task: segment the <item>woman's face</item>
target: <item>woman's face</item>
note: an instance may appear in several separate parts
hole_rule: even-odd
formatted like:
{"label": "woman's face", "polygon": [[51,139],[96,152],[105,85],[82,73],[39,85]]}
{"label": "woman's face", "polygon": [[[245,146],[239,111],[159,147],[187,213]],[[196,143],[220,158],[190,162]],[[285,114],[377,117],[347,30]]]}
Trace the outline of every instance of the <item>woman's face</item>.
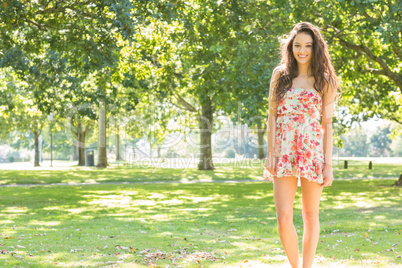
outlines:
{"label": "woman's face", "polygon": [[312,51],[313,41],[312,37],[308,34],[303,32],[298,34],[297,34],[293,42],[293,53],[295,58],[299,64],[305,64],[309,63],[312,57]]}

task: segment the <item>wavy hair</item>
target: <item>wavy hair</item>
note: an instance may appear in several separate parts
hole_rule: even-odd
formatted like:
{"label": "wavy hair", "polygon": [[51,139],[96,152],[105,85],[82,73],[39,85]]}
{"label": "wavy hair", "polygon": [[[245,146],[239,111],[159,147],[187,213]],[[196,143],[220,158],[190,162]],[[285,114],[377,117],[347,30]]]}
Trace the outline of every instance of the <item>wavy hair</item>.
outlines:
{"label": "wavy hair", "polygon": [[312,56],[310,64],[310,70],[314,77],[314,89],[321,94],[325,94],[324,87],[326,83],[331,83],[336,90],[339,88],[341,94],[337,95],[336,103],[340,99],[342,92],[339,79],[336,74],[333,66],[330,57],[327,45],[322,36],[319,28],[308,22],[302,22],[297,24],[296,24],[287,36],[288,37],[281,42],[281,57],[280,64],[275,69],[279,70],[279,75],[274,86],[274,90],[277,103],[291,87],[293,79],[299,75],[298,65],[293,53],[293,43],[297,34],[302,33],[307,33],[313,38],[312,52]]}

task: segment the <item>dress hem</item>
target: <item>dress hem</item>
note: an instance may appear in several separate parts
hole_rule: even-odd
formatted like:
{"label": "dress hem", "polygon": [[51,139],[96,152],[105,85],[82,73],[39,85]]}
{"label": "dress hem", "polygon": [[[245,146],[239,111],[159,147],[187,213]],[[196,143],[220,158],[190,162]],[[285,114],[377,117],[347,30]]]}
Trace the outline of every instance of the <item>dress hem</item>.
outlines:
{"label": "dress hem", "polygon": [[308,181],[317,183],[319,184],[323,183],[323,181],[321,182],[312,178],[308,176],[298,176],[288,173],[286,173],[279,177],[275,175],[272,175],[269,171],[264,168],[264,173],[270,173],[268,174],[264,174],[264,180],[268,181],[273,182],[274,178],[274,177],[279,178],[281,178],[287,176],[294,176],[298,179],[300,179],[302,177],[307,179]]}

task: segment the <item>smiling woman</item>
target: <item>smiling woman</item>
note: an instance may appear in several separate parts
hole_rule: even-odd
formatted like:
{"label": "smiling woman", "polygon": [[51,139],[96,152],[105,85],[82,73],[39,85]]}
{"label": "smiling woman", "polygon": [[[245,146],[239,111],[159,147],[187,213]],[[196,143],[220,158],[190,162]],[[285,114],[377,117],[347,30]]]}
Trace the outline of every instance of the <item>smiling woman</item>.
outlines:
{"label": "smiling woman", "polygon": [[301,63],[306,63],[310,61],[311,59],[312,46],[313,42],[312,41],[312,37],[308,34],[301,32],[296,37],[294,41],[293,50],[294,57],[299,59]]}
{"label": "smiling woman", "polygon": [[310,23],[303,22],[296,25],[282,45],[282,56],[280,65],[275,68],[272,75],[269,94],[268,143],[268,148],[263,175],[265,179],[274,183],[274,196],[277,218],[279,235],[285,251],[292,267],[300,267],[298,240],[293,221],[293,205],[299,179],[302,190],[302,199],[304,228],[303,245],[303,268],[312,266],[320,232],[319,217],[319,206],[323,187],[332,185],[333,178],[332,161],[332,116],[339,86],[339,82],[331,62],[327,46],[318,28]]}

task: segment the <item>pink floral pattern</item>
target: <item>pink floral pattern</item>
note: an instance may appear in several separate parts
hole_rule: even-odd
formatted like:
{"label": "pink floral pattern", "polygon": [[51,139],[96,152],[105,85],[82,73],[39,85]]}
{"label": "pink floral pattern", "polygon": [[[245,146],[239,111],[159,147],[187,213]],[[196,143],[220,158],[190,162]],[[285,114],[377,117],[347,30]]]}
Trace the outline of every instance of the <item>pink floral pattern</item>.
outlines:
{"label": "pink floral pattern", "polygon": [[323,183],[322,171],[324,167],[323,134],[323,130],[320,122],[322,111],[322,99],[318,92],[313,89],[304,89],[291,87],[280,101],[277,110],[277,115],[275,139],[275,155],[277,159],[277,176],[272,175],[264,166],[263,179],[273,182],[274,177],[293,176],[300,177],[304,177],[311,181],[319,183]]}

